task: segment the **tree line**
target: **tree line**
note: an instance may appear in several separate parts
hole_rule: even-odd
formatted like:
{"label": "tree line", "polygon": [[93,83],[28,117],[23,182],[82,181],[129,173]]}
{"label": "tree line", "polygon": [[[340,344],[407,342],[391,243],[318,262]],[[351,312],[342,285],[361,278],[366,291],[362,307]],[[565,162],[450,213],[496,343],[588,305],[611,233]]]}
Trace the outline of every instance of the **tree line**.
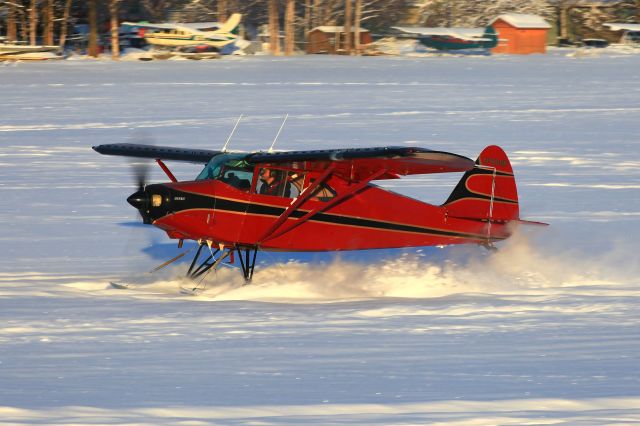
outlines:
{"label": "tree line", "polygon": [[[310,28],[323,25],[343,25],[351,37],[351,28],[358,29],[363,23],[379,28],[388,27],[401,18],[409,0],[187,0],[0,0],[0,35],[4,34],[9,42],[26,42],[32,45],[40,44],[66,46],[75,24],[86,24],[88,28],[87,53],[92,56],[98,56],[99,34],[110,33],[112,57],[117,58],[119,54],[118,32],[119,24],[123,20],[159,22],[170,20],[185,22],[215,21],[224,22],[231,13],[243,13],[243,23],[256,28],[267,25],[270,41],[270,49],[273,54],[292,54],[296,41],[304,41]],[[281,53],[281,32],[284,37],[284,49]]]}
{"label": "tree line", "polygon": [[[558,36],[562,38],[603,36],[606,30],[601,24],[608,21],[640,22],[640,0],[596,1],[588,0],[497,0],[489,3],[484,0],[424,0],[420,2],[407,0],[0,0],[0,35],[5,35],[8,42],[19,41],[34,45],[39,44],[65,46],[76,24],[85,24],[89,27],[87,49],[89,55],[98,56],[99,34],[110,33],[112,57],[119,57],[118,31],[120,20],[160,22],[171,20],[185,22],[212,21],[224,22],[231,13],[242,12],[244,25],[254,28],[264,26],[268,29],[270,53],[292,55],[296,43],[305,41],[310,29],[323,25],[344,26],[345,36],[344,45],[348,53],[360,53],[358,29],[364,27],[373,32],[384,33],[390,27],[402,21],[424,26],[482,26],[499,14],[508,12],[531,13],[542,16],[558,27]],[[284,41],[282,50],[281,35]]]}

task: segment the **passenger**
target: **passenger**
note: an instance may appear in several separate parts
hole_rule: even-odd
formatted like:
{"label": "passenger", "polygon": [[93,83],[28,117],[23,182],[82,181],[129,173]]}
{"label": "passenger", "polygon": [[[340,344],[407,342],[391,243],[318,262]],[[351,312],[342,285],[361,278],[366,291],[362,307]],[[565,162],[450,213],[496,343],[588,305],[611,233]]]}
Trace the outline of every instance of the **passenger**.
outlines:
{"label": "passenger", "polygon": [[260,177],[262,184],[259,190],[259,193],[265,195],[270,195],[290,197],[290,185],[284,176],[284,173],[278,170],[272,170],[267,168],[263,168],[260,173]]}

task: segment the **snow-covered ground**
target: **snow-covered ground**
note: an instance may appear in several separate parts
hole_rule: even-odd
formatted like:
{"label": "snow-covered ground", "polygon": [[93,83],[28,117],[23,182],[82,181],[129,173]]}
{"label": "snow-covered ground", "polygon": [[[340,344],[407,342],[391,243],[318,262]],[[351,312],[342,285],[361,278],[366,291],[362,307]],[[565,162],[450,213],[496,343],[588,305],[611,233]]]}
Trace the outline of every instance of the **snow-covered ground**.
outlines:
{"label": "snow-covered ground", "polygon": [[[251,57],[195,62],[114,63],[105,61],[0,64],[0,317],[0,424],[215,425],[242,424],[640,424],[640,146],[640,55],[606,53],[595,56],[555,53],[527,56],[391,58],[305,57],[287,58]],[[276,148],[285,149],[415,145],[475,157],[485,145],[499,144],[510,154],[519,184],[522,217],[552,223],[549,228],[525,229],[491,254],[477,247],[350,253],[337,257],[263,254],[252,285],[242,287],[238,270],[224,269],[207,278],[207,289],[198,296],[181,295],[177,278],[186,265],[177,265],[159,276],[137,276],[140,285],[131,290],[114,290],[107,283],[144,272],[180,252],[160,231],[137,224],[136,212],[124,200],[135,188],[127,160],[97,155],[90,146],[125,141],[220,149],[240,113],[245,117],[230,147],[240,150],[267,149],[287,112],[290,116]],[[460,176],[417,176],[386,184],[394,190],[435,203],[444,201]],[[170,163],[179,179],[194,177],[198,167]],[[153,181],[167,180],[156,166]]]}

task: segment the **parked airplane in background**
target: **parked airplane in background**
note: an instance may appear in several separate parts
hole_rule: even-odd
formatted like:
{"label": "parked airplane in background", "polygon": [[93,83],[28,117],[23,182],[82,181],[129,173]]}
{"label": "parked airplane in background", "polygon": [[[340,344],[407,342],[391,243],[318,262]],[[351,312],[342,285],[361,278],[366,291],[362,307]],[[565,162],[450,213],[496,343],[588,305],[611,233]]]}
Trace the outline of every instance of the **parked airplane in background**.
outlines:
{"label": "parked airplane in background", "polygon": [[640,24],[624,23],[605,23],[602,25],[609,27],[613,31],[623,31],[620,41],[620,43],[630,45],[640,46]]}
{"label": "parked airplane in background", "polygon": [[137,23],[127,22],[122,25],[140,28],[141,35],[147,43],[156,46],[172,47],[202,45],[209,46],[220,49],[236,41],[238,29],[242,15],[237,13],[232,15],[225,23],[160,23],[156,24],[146,23]]}
{"label": "parked airplane in background", "polygon": [[476,50],[486,50],[496,47],[498,43],[498,36],[494,29],[490,26],[483,28],[453,28],[403,27],[391,27],[395,30],[400,32],[402,37],[418,39],[417,40],[426,47],[435,49],[440,51]]}

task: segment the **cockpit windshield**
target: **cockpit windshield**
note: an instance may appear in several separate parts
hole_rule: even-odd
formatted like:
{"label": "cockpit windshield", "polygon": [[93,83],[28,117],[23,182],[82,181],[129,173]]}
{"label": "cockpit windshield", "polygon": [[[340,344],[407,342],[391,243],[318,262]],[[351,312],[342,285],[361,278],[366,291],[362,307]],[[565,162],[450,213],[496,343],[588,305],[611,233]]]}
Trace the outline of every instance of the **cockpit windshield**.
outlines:
{"label": "cockpit windshield", "polygon": [[221,154],[223,155],[218,155],[212,158],[196,178],[196,180],[219,179],[224,168],[233,167],[240,167],[249,170],[253,168],[244,161],[246,154]]}
{"label": "cockpit windshield", "polygon": [[242,190],[249,191],[253,176],[254,167],[245,161],[247,154],[223,154],[213,157],[197,177],[196,180],[206,180],[211,179],[216,180],[220,180],[230,185]]}

